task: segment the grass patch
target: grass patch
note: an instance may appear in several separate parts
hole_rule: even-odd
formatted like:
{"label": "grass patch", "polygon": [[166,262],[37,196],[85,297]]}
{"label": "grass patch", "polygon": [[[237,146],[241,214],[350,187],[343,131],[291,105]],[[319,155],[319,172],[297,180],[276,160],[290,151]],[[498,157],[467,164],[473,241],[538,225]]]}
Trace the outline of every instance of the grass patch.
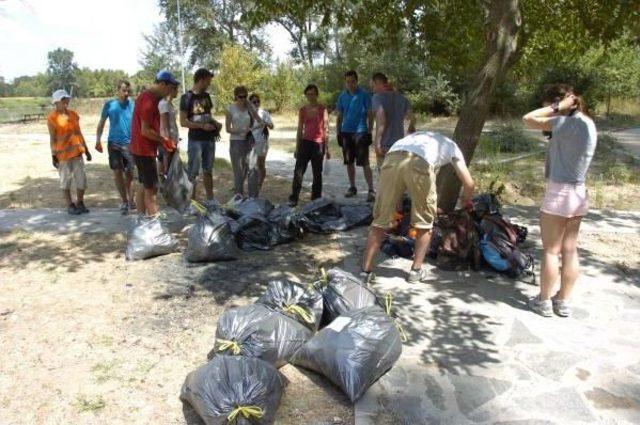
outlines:
{"label": "grass patch", "polygon": [[499,153],[525,153],[533,151],[538,145],[539,141],[534,137],[526,133],[521,125],[513,122],[507,122],[499,125],[496,129],[481,137],[479,144],[480,151],[488,156],[495,155]]}
{"label": "grass patch", "polygon": [[79,395],[77,398],[77,405],[79,412],[86,412],[90,411],[94,412],[102,409],[106,407],[106,403],[104,399],[101,395],[91,398],[87,396],[83,395]]}
{"label": "grass patch", "polygon": [[112,360],[98,363],[92,366],[91,370],[97,383],[103,383],[113,379],[117,379],[117,369],[120,362],[116,360]]}

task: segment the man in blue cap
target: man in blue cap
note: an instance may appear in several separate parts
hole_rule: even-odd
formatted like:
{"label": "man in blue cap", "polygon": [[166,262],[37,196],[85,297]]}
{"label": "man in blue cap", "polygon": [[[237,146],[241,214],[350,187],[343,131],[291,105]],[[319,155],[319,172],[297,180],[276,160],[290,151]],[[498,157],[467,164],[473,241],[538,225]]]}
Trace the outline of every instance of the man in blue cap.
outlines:
{"label": "man in blue cap", "polygon": [[156,75],[155,83],[148,89],[143,91],[136,99],[132,121],[130,150],[133,156],[138,172],[138,178],[143,187],[138,190],[137,196],[138,212],[150,216],[154,216],[158,213],[157,196],[158,175],[156,159],[158,151],[158,146],[162,146],[168,154],[177,148],[177,141],[164,138],[160,135],[160,115],[158,105],[161,99],[165,98],[179,83],[169,71],[163,70]]}

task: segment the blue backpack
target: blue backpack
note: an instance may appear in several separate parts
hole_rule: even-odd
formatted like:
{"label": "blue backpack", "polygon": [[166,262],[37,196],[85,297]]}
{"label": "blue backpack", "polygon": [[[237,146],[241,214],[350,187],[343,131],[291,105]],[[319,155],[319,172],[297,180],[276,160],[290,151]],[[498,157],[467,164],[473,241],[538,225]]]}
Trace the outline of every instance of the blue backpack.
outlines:
{"label": "blue backpack", "polygon": [[525,254],[518,249],[518,244],[524,241],[526,237],[526,228],[516,226],[497,214],[486,214],[480,222],[480,227],[482,235],[478,243],[483,258],[494,270],[504,273],[512,278],[520,278],[526,276],[530,277],[534,279],[534,261],[532,256]]}

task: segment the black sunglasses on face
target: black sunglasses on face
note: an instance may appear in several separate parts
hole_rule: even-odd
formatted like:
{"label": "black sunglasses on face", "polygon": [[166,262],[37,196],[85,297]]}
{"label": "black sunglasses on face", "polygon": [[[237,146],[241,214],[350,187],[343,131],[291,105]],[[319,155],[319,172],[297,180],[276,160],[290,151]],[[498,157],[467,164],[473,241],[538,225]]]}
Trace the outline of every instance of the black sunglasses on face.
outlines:
{"label": "black sunglasses on face", "polygon": [[255,100],[251,102],[256,105],[260,104],[260,101],[259,100]]}
{"label": "black sunglasses on face", "polygon": [[246,99],[247,97],[247,95],[238,95],[237,98],[240,99]]}

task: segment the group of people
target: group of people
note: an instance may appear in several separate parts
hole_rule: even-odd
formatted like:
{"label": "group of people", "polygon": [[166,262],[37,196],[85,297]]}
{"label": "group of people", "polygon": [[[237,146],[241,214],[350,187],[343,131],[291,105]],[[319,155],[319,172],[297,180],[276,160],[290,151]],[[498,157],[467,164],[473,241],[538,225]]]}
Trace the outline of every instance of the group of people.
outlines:
{"label": "group of people", "polygon": [[[437,211],[436,175],[442,166],[451,164],[462,184],[461,206],[470,209],[475,185],[462,152],[456,143],[444,135],[428,131],[416,131],[415,118],[408,100],[391,85],[383,73],[375,73],[371,79],[372,96],[358,84],[358,75],[354,70],[344,73],[345,88],[339,95],[335,109],[337,115],[336,138],[341,150],[349,182],[345,197],[357,196],[356,167],[361,167],[367,186],[367,202],[374,202],[373,217],[362,261],[361,278],[366,285],[374,281],[374,260],[387,230],[395,224],[396,212],[403,196],[407,191],[412,200],[411,225],[416,231],[414,260],[405,280],[411,283],[425,281],[429,276],[423,265]],[[542,107],[522,117],[526,126],[548,132],[550,139],[545,168],[546,188],[540,217],[543,251],[540,293],[529,301],[529,308],[544,316],[572,314],[567,302],[578,275],[577,237],[581,219],[589,210],[585,179],[596,145],[596,130],[585,103],[570,86],[558,84],[547,89]],[[116,98],[105,103],[97,129],[95,149],[103,153],[101,139],[106,121],[110,123],[107,147],[109,162],[122,202],[120,209],[124,215],[136,208],[141,214],[154,215],[158,212],[156,196],[159,180],[167,171],[178,142],[178,122],[172,101],[177,97],[179,83],[168,71],[159,71],[153,85],[139,94],[134,103],[129,99],[131,88],[127,81],[119,82]],[[261,97],[250,93],[245,86],[234,88],[234,102],[226,108],[224,128],[229,135],[234,198],[257,197],[265,180],[269,132],[275,127],[269,113],[261,107]],[[213,103],[207,91],[214,75],[207,68],[195,71],[193,87],[180,97],[179,125],[188,129],[187,172],[194,185],[192,197],[196,197],[196,178],[201,172],[207,199],[214,197],[212,175],[216,143],[224,126],[212,116]],[[70,97],[63,89],[53,93],[54,110],[48,118],[53,164],[59,171],[61,185],[69,214],[88,213],[83,199],[86,186],[83,155],[91,162],[91,156],[80,128],[78,115],[68,108]],[[307,103],[299,109],[296,138],[295,163],[289,206],[298,205],[304,175],[310,161],[312,170],[311,200],[322,197],[323,161],[329,158],[329,109],[320,103],[318,86],[310,84],[304,90]],[[376,194],[370,158],[371,145],[375,154],[379,176]],[[134,201],[132,189],[134,164],[141,184]],[[76,183],[77,195],[75,203],[70,192],[72,180]],[[553,294],[559,276],[560,290]]]}

